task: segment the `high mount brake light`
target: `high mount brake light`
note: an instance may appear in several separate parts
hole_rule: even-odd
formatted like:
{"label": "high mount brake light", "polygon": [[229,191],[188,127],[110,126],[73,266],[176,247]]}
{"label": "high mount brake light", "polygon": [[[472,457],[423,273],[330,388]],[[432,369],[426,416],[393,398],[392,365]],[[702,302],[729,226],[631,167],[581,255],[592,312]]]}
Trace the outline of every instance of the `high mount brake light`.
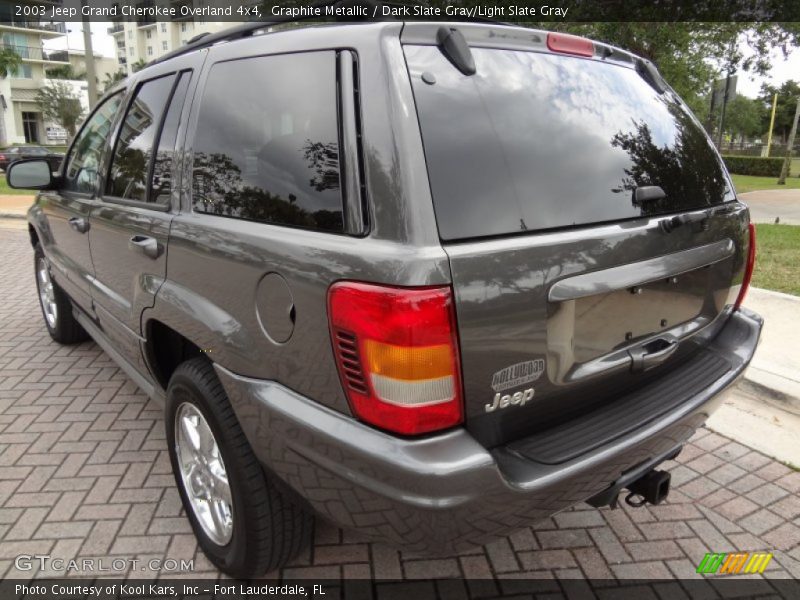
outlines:
{"label": "high mount brake light", "polygon": [[550,51],[560,53],[589,57],[594,56],[594,46],[591,40],[575,36],[561,33],[550,32],[547,36],[547,46]]}
{"label": "high mount brake light", "polygon": [[755,225],[751,222],[749,225],[749,243],[745,271],[738,296],[733,309],[739,309],[748,291],[755,265],[756,251],[756,232]]}
{"label": "high mount brake light", "polygon": [[377,427],[400,434],[413,435],[446,429],[461,423],[463,416],[460,369],[452,293],[449,287],[423,288],[401,288],[353,282],[339,282],[330,287],[328,298],[329,318],[334,351],[340,376],[353,412],[357,417]]}

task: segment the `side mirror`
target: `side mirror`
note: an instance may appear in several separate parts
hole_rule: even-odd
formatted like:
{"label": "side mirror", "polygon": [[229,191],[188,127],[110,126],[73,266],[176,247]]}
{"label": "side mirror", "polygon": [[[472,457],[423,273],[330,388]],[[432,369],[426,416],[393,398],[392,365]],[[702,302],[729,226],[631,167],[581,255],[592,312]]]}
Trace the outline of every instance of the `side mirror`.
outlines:
{"label": "side mirror", "polygon": [[13,163],[7,168],[6,177],[9,187],[17,189],[47,189],[51,187],[53,180],[50,165],[46,159],[28,159],[18,161]]}

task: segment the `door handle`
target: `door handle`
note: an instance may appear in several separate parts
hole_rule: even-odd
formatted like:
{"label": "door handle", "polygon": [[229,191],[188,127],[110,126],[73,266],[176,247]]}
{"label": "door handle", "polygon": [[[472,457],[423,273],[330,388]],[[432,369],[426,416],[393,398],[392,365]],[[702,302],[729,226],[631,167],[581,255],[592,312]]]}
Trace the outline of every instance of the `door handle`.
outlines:
{"label": "door handle", "polygon": [[156,259],[161,255],[162,245],[154,238],[140,235],[136,235],[131,237],[128,245],[131,250],[140,252],[152,259]]}
{"label": "door handle", "polygon": [[82,217],[73,217],[68,220],[69,224],[73,229],[82,234],[86,233],[90,229],[89,219]]}
{"label": "door handle", "polygon": [[660,337],[634,349],[627,351],[631,357],[631,371],[635,372],[639,372],[647,370],[665,361],[677,350],[679,343],[675,336],[666,336]]}

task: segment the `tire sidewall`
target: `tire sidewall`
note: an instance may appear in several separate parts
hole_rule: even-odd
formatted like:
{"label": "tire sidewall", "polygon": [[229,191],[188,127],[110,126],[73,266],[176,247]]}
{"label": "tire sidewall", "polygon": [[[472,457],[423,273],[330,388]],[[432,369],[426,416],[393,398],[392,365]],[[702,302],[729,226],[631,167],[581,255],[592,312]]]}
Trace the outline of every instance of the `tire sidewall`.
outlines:
{"label": "tire sidewall", "polygon": [[[36,282],[37,298],[44,323],[51,337],[57,339],[60,333],[59,328],[59,324],[62,318],[62,314],[58,294],[60,292],[54,279],[50,268],[50,264],[45,255],[40,244],[36,244],[34,251],[34,273]],[[40,288],[41,282],[38,275],[39,269],[39,263],[40,259],[44,261],[48,269],[56,297],[57,308],[58,312],[55,321],[55,326],[51,327],[47,319],[44,306],[42,305],[41,292]]]}
{"label": "tire sidewall", "polygon": [[[247,511],[243,501],[243,489],[242,476],[236,463],[234,452],[228,446],[228,441],[219,424],[219,420],[212,404],[207,401],[205,392],[189,377],[181,373],[176,373],[170,381],[167,392],[166,409],[166,435],[170,459],[175,479],[184,507],[200,546],[211,561],[222,570],[229,571],[231,567],[241,563],[246,553],[246,535]],[[175,424],[178,408],[185,402],[190,403],[199,410],[210,427],[220,451],[228,478],[233,504],[232,508],[233,528],[232,537],[226,545],[220,546],[209,538],[195,515],[182,478],[176,449]]]}

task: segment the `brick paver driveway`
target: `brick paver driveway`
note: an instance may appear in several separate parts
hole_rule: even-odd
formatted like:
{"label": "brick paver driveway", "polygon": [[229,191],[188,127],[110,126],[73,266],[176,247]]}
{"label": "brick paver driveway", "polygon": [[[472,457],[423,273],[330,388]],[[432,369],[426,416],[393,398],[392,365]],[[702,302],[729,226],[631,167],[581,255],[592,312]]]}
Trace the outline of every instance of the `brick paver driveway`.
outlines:
{"label": "brick paver driveway", "polygon": [[[196,574],[215,578],[218,574],[200,554],[180,506],[165,447],[161,413],[93,342],[64,348],[51,341],[44,328],[34,289],[31,249],[25,231],[0,229],[0,518],[0,576],[57,574],[34,571],[16,572],[14,558],[21,554],[48,554],[56,558],[99,557],[195,559]],[[369,543],[321,522],[317,527],[314,545],[280,574],[285,577],[410,579],[434,577],[509,578],[690,578],[706,551],[775,551],[766,577],[800,577],[800,474],[746,447],[708,431],[700,431],[671,468],[674,488],[666,506],[596,510],[584,505],[473,552],[431,560],[409,556],[382,545]],[[482,582],[493,591],[496,582]]]}

